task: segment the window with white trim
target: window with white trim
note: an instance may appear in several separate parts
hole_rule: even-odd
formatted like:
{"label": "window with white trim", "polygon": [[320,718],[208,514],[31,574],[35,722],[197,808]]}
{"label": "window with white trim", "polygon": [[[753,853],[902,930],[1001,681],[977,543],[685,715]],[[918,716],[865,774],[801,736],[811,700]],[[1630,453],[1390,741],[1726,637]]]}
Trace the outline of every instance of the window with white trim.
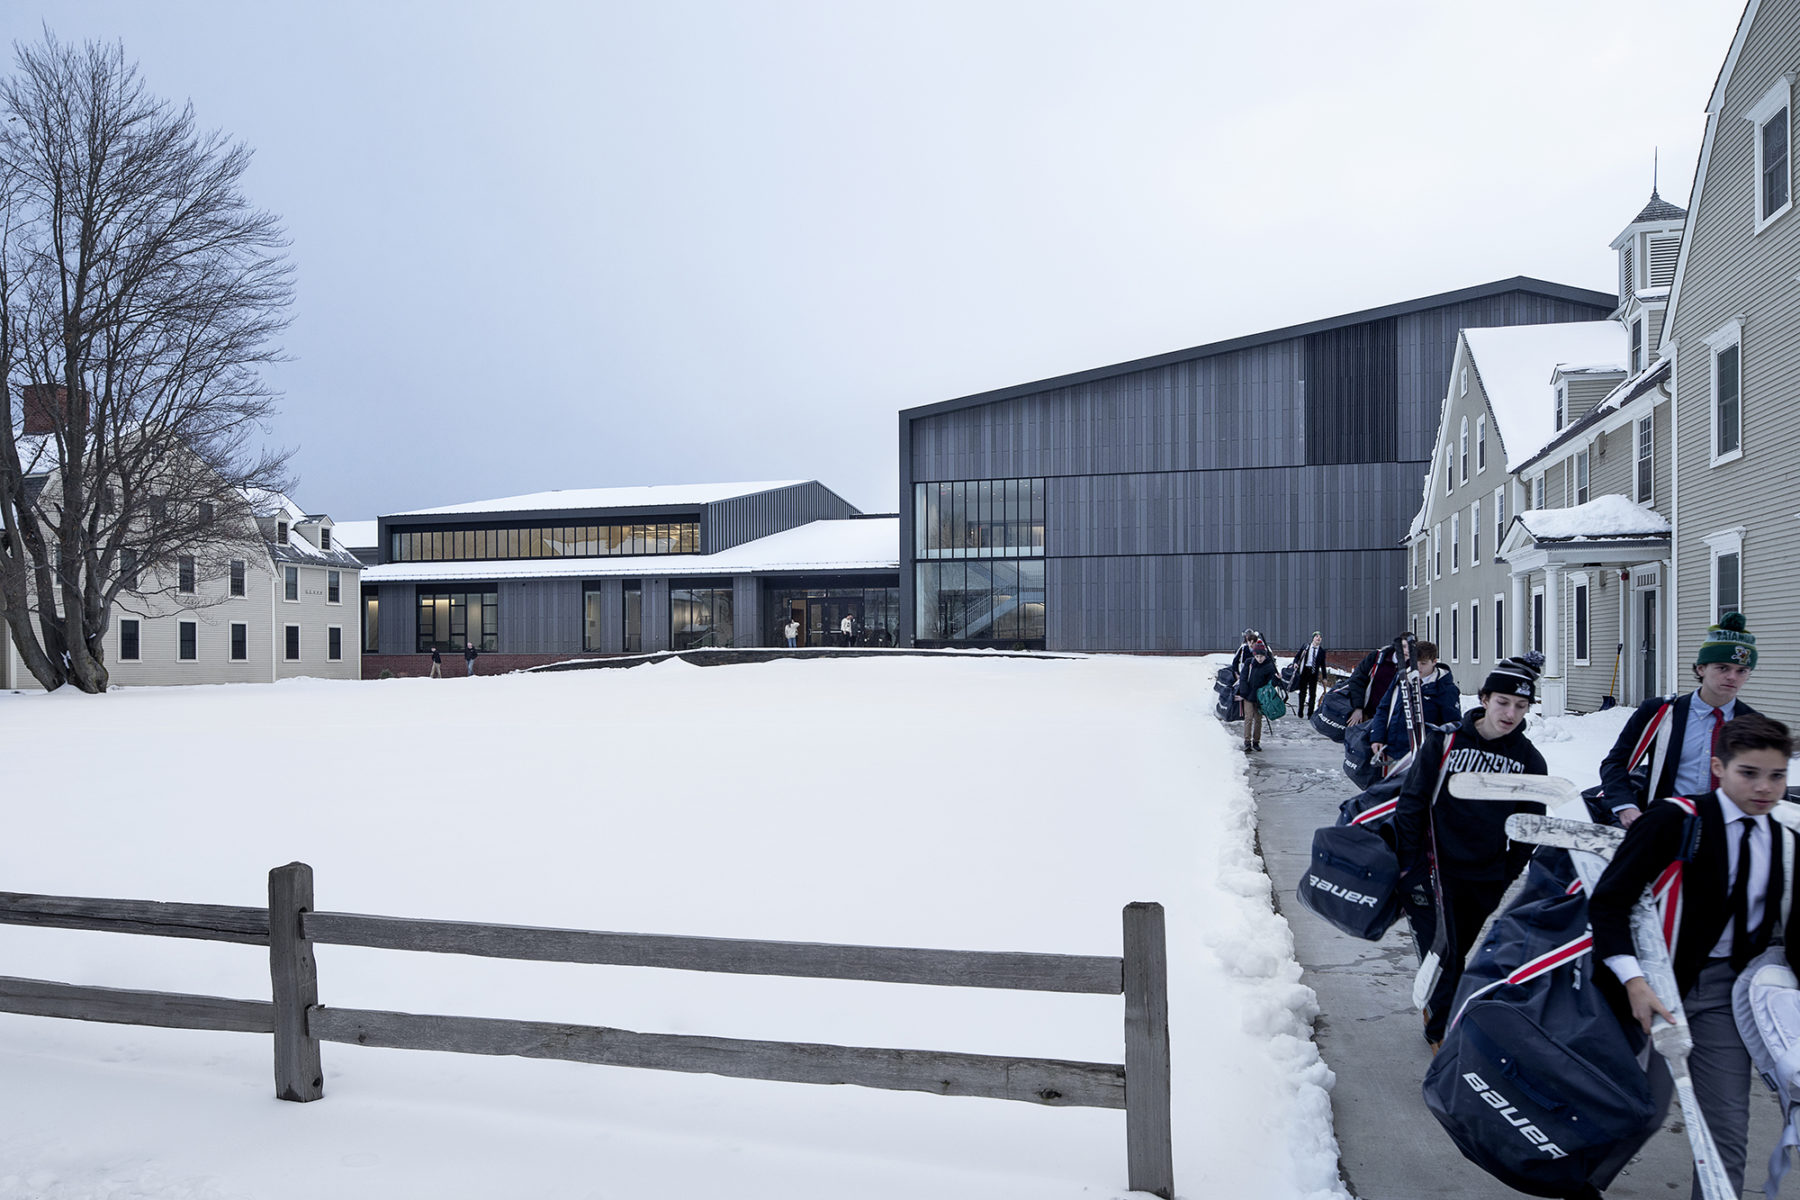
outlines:
{"label": "window with white trim", "polygon": [[1460,370],[1460,387],[1459,394],[1466,395],[1468,390],[1468,370],[1466,366]]}
{"label": "window with white trim", "polygon": [[1450,611],[1450,662],[1455,663],[1460,663],[1460,644],[1459,640],[1460,626],[1460,610],[1458,605],[1452,604]]}
{"label": "window with white trim", "polygon": [[1494,498],[1495,526],[1494,543],[1496,554],[1503,541],[1505,532],[1506,519],[1505,512],[1506,489],[1504,485],[1495,489]]}
{"label": "window with white trim", "polygon": [[1640,318],[1633,321],[1630,328],[1630,348],[1629,352],[1630,372],[1634,375],[1642,370],[1644,357],[1644,319]]}
{"label": "window with white trim", "polygon": [[342,628],[338,626],[327,626],[327,658],[331,661],[342,661]]}
{"label": "window with white trim", "polygon": [[327,604],[341,604],[341,576],[339,571],[333,570],[327,572]]}
{"label": "window with white trim", "polygon": [[284,628],[284,659],[291,662],[300,661],[301,655],[301,627],[297,624],[286,624]]}
{"label": "window with white trim", "polygon": [[1477,418],[1476,427],[1476,452],[1477,474],[1484,472],[1487,464],[1486,447],[1486,437],[1487,425],[1486,416]]}
{"label": "window with white trim", "polygon": [[1471,566],[1479,565],[1481,560],[1480,536],[1481,526],[1481,508],[1479,500],[1471,502],[1470,517],[1471,543]]}
{"label": "window with white trim", "polygon": [[1715,622],[1727,612],[1742,611],[1742,553],[1743,527],[1738,527],[1703,538],[1710,551],[1711,611]]}
{"label": "window with white trim", "polygon": [[1540,473],[1532,482],[1530,507],[1537,510],[1543,510],[1545,502],[1545,476]]}
{"label": "window with white trim", "polygon": [[319,530],[320,542],[319,541],[320,549],[324,551],[329,551],[332,549],[331,538],[331,528],[326,526],[321,526]]}
{"label": "window with white trim", "polygon": [[120,619],[119,624],[119,642],[118,657],[119,661],[141,661],[141,622],[136,619]]}
{"label": "window with white trim", "polygon": [[1504,612],[1505,598],[1503,593],[1497,593],[1494,598],[1494,627],[1493,658],[1497,663],[1505,657],[1505,619]]}
{"label": "window with white trim", "polygon": [[1454,465],[1451,458],[1449,447],[1446,445],[1443,450],[1444,474],[1444,495],[1449,496],[1452,492],[1454,485]]}
{"label": "window with white trim", "polygon": [[1451,570],[1453,574],[1460,570],[1460,512],[1451,514]]}
{"label": "window with white trim", "polygon": [[196,590],[196,561],[193,555],[183,555],[178,557],[178,592],[185,594],[193,594]]}
{"label": "window with white trim", "polygon": [[178,660],[183,661],[197,661],[197,622],[181,620],[178,624]]}
{"label": "window with white trim", "polygon": [[1743,114],[1754,126],[1754,229],[1758,233],[1791,209],[1793,201],[1791,147],[1791,100],[1793,76],[1779,78],[1757,103]]}
{"label": "window with white trim", "polygon": [[1433,527],[1432,548],[1432,579],[1439,579],[1442,575],[1442,527],[1441,523]]}
{"label": "window with white trim", "polygon": [[1711,352],[1712,410],[1712,460],[1714,465],[1741,455],[1742,411],[1743,404],[1742,387],[1741,323],[1733,320],[1706,340]]}
{"label": "window with white trim", "polygon": [[299,567],[290,565],[284,567],[284,600],[290,602],[299,602]]}
{"label": "window with white trim", "polygon": [[1532,588],[1531,594],[1531,605],[1530,628],[1531,649],[1543,653],[1545,643],[1545,609],[1544,592],[1542,586]]}
{"label": "window with white trim", "polygon": [[1588,576],[1583,572],[1570,575],[1573,586],[1573,599],[1572,608],[1574,640],[1573,654],[1576,665],[1588,665],[1590,657],[1590,642],[1591,638],[1589,602],[1590,592]]}
{"label": "window with white trim", "polygon": [[1590,451],[1584,449],[1576,453],[1574,465],[1574,504],[1586,504],[1590,497]]}
{"label": "window with white trim", "polygon": [[233,560],[229,562],[229,596],[234,597],[246,597],[246,586],[247,564],[245,560]]}
{"label": "window with white trim", "polygon": [[1640,504],[1651,505],[1654,501],[1654,415],[1639,419],[1636,423],[1635,438],[1636,447],[1634,499]]}
{"label": "window with white trim", "polygon": [[230,645],[229,656],[231,661],[248,661],[248,624],[241,622],[232,622],[230,626]]}
{"label": "window with white trim", "polygon": [[1479,600],[1471,600],[1469,607],[1470,615],[1469,628],[1471,641],[1469,658],[1472,663],[1480,663],[1480,623]]}
{"label": "window with white trim", "polygon": [[1442,609],[1435,609],[1432,614],[1433,635],[1431,639],[1435,644],[1442,645]]}
{"label": "window with white trim", "polygon": [[1560,431],[1565,424],[1567,395],[1566,385],[1559,383],[1554,390],[1554,429]]}
{"label": "window with white trim", "polygon": [[1459,482],[1466,483],[1469,475],[1469,423],[1466,416],[1461,419],[1459,438]]}

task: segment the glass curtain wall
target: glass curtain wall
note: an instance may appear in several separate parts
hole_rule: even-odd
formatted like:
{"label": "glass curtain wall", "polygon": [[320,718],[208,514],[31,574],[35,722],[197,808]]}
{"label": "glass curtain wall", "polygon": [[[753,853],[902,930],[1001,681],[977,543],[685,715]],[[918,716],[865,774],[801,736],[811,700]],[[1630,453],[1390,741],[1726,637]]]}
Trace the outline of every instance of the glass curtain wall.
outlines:
{"label": "glass curtain wall", "polygon": [[915,486],[915,566],[917,586],[918,643],[965,643],[1042,648],[1046,635],[1045,594],[1045,481],[1041,479],[930,482]]}
{"label": "glass curtain wall", "polygon": [[498,651],[498,607],[496,591],[438,591],[421,588],[418,593],[417,652],[427,653],[434,649],[445,651],[461,651],[466,644],[474,644],[480,652]]}
{"label": "glass curtain wall", "polygon": [[534,526],[513,528],[401,530],[390,533],[390,560],[399,562],[628,556],[643,555],[698,554],[700,538],[698,521],[667,521],[639,524]]}
{"label": "glass curtain wall", "polygon": [[733,590],[730,581],[722,583],[690,583],[670,587],[670,645],[675,651],[702,647],[730,647],[733,643]]}
{"label": "glass curtain wall", "polygon": [[[808,586],[804,583],[767,585],[763,590],[763,613],[769,627],[762,632],[761,645],[775,647],[785,646],[784,627],[791,615],[799,618],[803,626],[807,626],[808,601],[839,601],[839,607],[856,613],[858,626],[857,645],[892,646],[897,642],[899,619],[899,588],[895,586],[867,587],[863,581],[851,577],[839,586]],[[805,631],[806,644],[813,644],[808,626]]]}

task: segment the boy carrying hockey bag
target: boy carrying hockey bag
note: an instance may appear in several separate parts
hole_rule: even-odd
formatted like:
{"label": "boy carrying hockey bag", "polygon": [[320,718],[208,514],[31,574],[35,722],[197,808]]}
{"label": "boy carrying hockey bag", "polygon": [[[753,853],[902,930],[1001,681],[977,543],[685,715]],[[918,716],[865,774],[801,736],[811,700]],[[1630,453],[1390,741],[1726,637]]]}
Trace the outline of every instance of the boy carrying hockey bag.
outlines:
{"label": "boy carrying hockey bag", "polygon": [[1349,718],[1354,708],[1349,681],[1345,680],[1330,689],[1321,697],[1310,718],[1315,730],[1336,742],[1343,743]]}
{"label": "boy carrying hockey bag", "polygon": [[1619,1144],[1639,1136],[1655,1115],[1646,1075],[1635,1059],[1643,1035],[1622,1024],[1595,983],[1594,972],[1606,969],[1593,958],[1585,894],[1577,889],[1552,894],[1554,868],[1527,879],[1527,890],[1545,898],[1511,906],[1497,918],[1463,975],[1445,1040],[1422,1084],[1425,1103],[1466,1157],[1509,1187],[1539,1197],[1591,1196],[1590,1176]]}

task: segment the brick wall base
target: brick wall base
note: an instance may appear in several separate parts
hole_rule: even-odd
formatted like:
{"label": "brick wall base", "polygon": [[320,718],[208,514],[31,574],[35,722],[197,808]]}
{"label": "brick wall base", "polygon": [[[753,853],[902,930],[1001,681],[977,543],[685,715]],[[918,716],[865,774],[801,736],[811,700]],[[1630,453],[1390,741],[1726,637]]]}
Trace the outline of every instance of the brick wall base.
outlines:
{"label": "brick wall base", "polygon": [[[547,664],[578,659],[609,657],[601,655],[571,654],[512,654],[483,652],[475,662],[476,675],[495,675]],[[380,678],[383,670],[389,671],[394,678],[429,677],[431,667],[430,654],[377,655],[364,653],[362,660],[362,679],[369,680]],[[446,678],[462,678],[465,674],[465,665],[461,653],[444,653],[441,673]]]}

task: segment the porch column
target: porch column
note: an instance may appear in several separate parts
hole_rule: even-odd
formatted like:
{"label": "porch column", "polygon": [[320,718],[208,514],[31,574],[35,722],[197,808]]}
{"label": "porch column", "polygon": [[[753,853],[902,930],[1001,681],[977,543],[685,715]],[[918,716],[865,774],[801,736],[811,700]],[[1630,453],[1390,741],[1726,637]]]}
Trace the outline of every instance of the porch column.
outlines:
{"label": "porch column", "polygon": [[1515,566],[1510,571],[1510,592],[1507,651],[1496,655],[1496,661],[1504,657],[1522,655],[1528,648],[1527,640],[1529,592],[1527,586],[1529,573]]}
{"label": "porch column", "polygon": [[1563,715],[1566,710],[1566,685],[1563,677],[1562,652],[1563,634],[1560,609],[1563,563],[1547,562],[1544,567],[1545,633],[1542,701],[1544,714],[1555,716]]}

